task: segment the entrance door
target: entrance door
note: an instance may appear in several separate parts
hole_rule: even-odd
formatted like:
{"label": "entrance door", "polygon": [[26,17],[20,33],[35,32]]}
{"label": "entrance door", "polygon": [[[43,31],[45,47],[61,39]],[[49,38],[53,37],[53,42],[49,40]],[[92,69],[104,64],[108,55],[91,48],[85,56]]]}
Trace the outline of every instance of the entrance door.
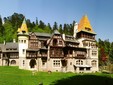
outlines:
{"label": "entrance door", "polygon": [[67,70],[67,60],[61,60],[62,65],[62,69],[61,67],[62,72],[66,72]]}
{"label": "entrance door", "polygon": [[30,64],[30,68],[35,68],[36,62],[36,60],[35,59],[31,59]]}

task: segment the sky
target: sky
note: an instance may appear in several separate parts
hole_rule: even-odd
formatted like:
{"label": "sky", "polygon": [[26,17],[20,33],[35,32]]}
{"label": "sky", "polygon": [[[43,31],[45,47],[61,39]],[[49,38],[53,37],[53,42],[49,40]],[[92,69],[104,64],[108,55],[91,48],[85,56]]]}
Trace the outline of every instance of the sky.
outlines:
{"label": "sky", "polygon": [[98,41],[98,37],[99,38],[103,40],[109,39],[109,41],[113,42],[113,0],[0,0],[0,14],[2,18],[5,17],[11,16],[14,12],[24,14],[26,18],[26,19],[30,19],[31,21],[35,21],[37,16],[38,20],[42,20],[45,24],[50,23],[52,26],[55,21],[59,24],[63,24],[66,23],[70,24],[71,23],[75,20],[78,24],[82,16],[87,14],[88,17],[90,21],[91,25],[93,29],[96,33],[96,38]]}

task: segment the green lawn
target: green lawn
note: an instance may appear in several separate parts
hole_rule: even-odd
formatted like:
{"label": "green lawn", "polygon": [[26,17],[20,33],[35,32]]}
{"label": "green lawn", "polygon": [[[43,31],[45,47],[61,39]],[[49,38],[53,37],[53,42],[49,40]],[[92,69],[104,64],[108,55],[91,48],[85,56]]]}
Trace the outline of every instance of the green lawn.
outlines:
{"label": "green lawn", "polygon": [[37,85],[41,82],[43,82],[44,85],[48,85],[52,82],[59,79],[69,77],[75,75],[72,73],[57,73],[59,72],[50,73],[50,74],[46,72],[38,72],[34,74],[36,75],[33,75],[31,71],[23,70],[18,69],[18,67],[12,67],[4,66],[2,67],[1,65],[0,70],[0,85]]}
{"label": "green lawn", "polygon": [[[73,73],[63,73],[53,72],[49,74],[50,73],[44,72],[37,72],[34,76],[31,71],[23,70],[18,69],[18,67],[10,67],[4,66],[2,67],[1,65],[0,70],[0,85],[39,85],[40,82],[43,82],[43,85],[83,85],[81,84],[86,85],[86,84],[89,85],[87,84],[91,85],[95,85],[93,84],[100,85],[105,84],[109,85],[109,84],[113,85],[113,75],[111,74],[99,74],[101,73],[93,74],[83,74],[81,75]],[[96,81],[93,83],[91,82]],[[98,83],[100,84],[97,84]]]}

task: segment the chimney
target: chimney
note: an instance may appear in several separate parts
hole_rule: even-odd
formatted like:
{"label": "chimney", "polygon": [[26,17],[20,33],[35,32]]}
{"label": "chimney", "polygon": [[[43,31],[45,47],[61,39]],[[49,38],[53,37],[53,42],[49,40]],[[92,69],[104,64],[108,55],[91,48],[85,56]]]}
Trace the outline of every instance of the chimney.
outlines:
{"label": "chimney", "polygon": [[6,45],[6,41],[4,39],[4,45]]}
{"label": "chimney", "polygon": [[65,34],[62,34],[62,37],[64,41],[65,39]]}
{"label": "chimney", "polygon": [[73,37],[76,38],[76,34],[78,30],[78,23],[75,23],[74,26],[74,30]]}
{"label": "chimney", "polygon": [[16,41],[17,40],[13,39],[13,43],[16,43]]}

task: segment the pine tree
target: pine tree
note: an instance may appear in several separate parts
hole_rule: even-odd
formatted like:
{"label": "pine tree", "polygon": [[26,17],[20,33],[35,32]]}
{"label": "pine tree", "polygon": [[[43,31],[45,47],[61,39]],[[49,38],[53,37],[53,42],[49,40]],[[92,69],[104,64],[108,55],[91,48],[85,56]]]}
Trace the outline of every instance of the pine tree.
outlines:
{"label": "pine tree", "polygon": [[38,25],[38,18],[36,16],[36,25]]}
{"label": "pine tree", "polygon": [[45,26],[44,22],[40,20],[39,23],[38,27],[42,29],[46,28],[45,27]]}
{"label": "pine tree", "polygon": [[62,34],[63,33],[62,24],[60,24],[59,27],[59,32]]}
{"label": "pine tree", "polygon": [[55,30],[58,30],[58,27],[57,22],[54,22],[53,28],[53,32]]}

